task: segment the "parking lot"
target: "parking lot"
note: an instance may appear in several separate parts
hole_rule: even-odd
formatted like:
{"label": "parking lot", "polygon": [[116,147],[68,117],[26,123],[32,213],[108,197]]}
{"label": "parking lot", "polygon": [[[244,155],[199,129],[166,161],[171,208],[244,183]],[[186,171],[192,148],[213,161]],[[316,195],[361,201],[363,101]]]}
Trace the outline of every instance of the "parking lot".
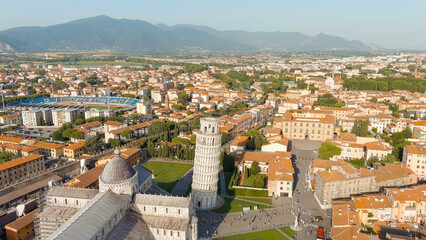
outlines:
{"label": "parking lot", "polygon": [[50,127],[43,127],[27,128],[23,128],[17,129],[12,133],[23,135],[34,137],[49,138],[51,137],[52,133],[58,129],[58,127],[53,127],[55,126]]}

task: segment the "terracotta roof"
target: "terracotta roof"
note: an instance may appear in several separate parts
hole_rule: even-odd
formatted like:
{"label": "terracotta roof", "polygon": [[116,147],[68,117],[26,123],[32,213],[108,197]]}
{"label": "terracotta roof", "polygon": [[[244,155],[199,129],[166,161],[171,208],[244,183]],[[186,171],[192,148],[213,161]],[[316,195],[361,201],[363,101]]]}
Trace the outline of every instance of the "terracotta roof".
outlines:
{"label": "terracotta roof", "polygon": [[69,145],[65,147],[64,148],[64,149],[69,150],[74,150],[82,148],[85,146],[85,142],[84,141],[80,141],[71,145]]}
{"label": "terracotta roof", "polygon": [[109,125],[118,127],[119,126],[123,125],[123,123],[115,121],[114,121],[109,120],[105,122],[104,125]]}
{"label": "terracotta roof", "polygon": [[232,142],[231,142],[230,146],[245,146],[249,138],[248,136],[236,136]]}
{"label": "terracotta roof", "polygon": [[422,146],[414,145],[407,145],[406,148],[407,148],[407,152],[411,154],[424,155],[426,155],[426,147]]}
{"label": "terracotta roof", "polygon": [[82,188],[86,188],[93,184],[94,182],[98,181],[99,177],[102,173],[106,165],[107,164],[102,164],[102,165],[95,167],[84,173],[79,175],[68,182],[64,184],[65,186]]}
{"label": "terracotta roof", "polygon": [[20,114],[19,113],[15,113],[15,114],[6,115],[0,116],[0,117],[4,119],[9,118],[20,116]]}
{"label": "terracotta roof", "polygon": [[36,209],[27,214],[6,225],[6,228],[12,229],[16,231],[18,231],[21,229],[34,222],[34,215],[38,213],[38,209]]}
{"label": "terracotta roof", "polygon": [[414,201],[418,203],[426,201],[426,197],[424,195],[423,191],[418,189],[409,189],[391,188],[387,188],[388,192],[392,197],[395,201],[404,202],[410,201]]}
{"label": "terracotta roof", "polygon": [[376,194],[371,194],[360,196],[353,196],[352,199],[354,201],[356,210],[357,209],[372,209],[387,208],[391,208],[391,206],[385,194],[378,193]]}
{"label": "terracotta roof", "polygon": [[0,164],[0,171],[3,171],[10,168],[20,165],[42,158],[44,158],[44,155],[37,154],[34,154],[30,155],[20,158],[6,162],[7,163]]}
{"label": "terracotta roof", "polygon": [[81,128],[90,128],[100,126],[102,125],[102,123],[98,121],[94,121],[96,122],[91,122],[80,125]]}
{"label": "terracotta roof", "polygon": [[317,172],[317,173],[321,179],[325,182],[340,181],[345,179],[345,177],[338,171],[335,170],[331,171],[321,171]]}
{"label": "terracotta roof", "polygon": [[64,148],[62,147],[68,146],[63,144],[58,144],[54,143],[44,142],[41,141],[33,145],[40,148],[55,149]]}
{"label": "terracotta roof", "polygon": [[19,143],[23,141],[24,139],[14,137],[8,136],[0,136],[0,142],[4,142]]}
{"label": "terracotta roof", "polygon": [[380,143],[376,141],[374,142],[370,142],[365,144],[365,146],[367,149],[368,150],[385,151],[390,151],[391,149]]}

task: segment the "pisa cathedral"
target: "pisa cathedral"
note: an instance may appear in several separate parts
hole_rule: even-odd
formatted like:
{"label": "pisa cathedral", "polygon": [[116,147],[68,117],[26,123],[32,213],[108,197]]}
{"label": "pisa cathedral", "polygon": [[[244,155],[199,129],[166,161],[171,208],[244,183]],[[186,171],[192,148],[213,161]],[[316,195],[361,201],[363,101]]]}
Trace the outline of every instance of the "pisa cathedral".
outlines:
{"label": "pisa cathedral", "polygon": [[[171,239],[176,240],[197,239],[198,230],[197,225],[198,220],[193,209],[193,203],[190,197],[174,197],[157,186],[152,180],[152,173],[141,165],[132,166],[120,156],[120,151],[116,149],[114,158],[107,164],[99,179],[99,190],[56,186],[51,187],[46,193],[43,202],[39,207],[40,211],[35,219],[36,239],[88,239],[92,240],[111,239]],[[200,191],[197,196],[203,196],[203,189],[211,189],[207,194],[212,194],[213,186],[203,186],[205,180],[201,179],[193,186],[200,187]],[[199,198],[203,206],[214,204],[214,199],[209,197],[206,203],[204,198]],[[215,176],[209,176],[209,180],[216,179],[215,193],[217,188],[217,171]],[[215,129],[207,128],[212,133],[216,133],[218,126],[214,125]],[[220,142],[220,138],[213,140]]]}

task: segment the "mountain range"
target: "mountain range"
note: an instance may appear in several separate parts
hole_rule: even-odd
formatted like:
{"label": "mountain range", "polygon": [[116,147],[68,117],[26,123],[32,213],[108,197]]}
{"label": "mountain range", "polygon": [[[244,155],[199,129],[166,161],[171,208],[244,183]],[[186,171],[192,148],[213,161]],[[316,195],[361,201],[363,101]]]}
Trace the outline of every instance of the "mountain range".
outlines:
{"label": "mountain range", "polygon": [[308,36],[298,32],[252,32],[235,30],[229,31],[221,31],[205,26],[182,24],[171,26],[160,24],[154,25],[148,22],[140,20],[114,19],[107,16],[99,16],[72,21],[67,23],[43,27],[19,27],[0,31],[0,52],[34,52],[57,51],[87,51],[106,50],[126,52],[153,53],[209,51],[214,52],[233,52],[266,50],[279,51],[327,51],[331,50],[354,51],[373,51],[383,49],[373,44],[369,44],[358,41],[350,41],[343,38],[321,33],[315,36]]}

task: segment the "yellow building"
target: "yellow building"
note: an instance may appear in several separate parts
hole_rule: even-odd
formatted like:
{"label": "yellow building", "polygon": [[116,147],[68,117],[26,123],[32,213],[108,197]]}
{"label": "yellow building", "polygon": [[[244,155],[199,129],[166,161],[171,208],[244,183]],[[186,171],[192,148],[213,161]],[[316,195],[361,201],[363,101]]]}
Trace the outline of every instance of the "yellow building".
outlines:
{"label": "yellow building", "polygon": [[37,209],[21,217],[10,223],[5,226],[7,240],[24,240],[29,239],[33,237],[35,233],[34,228],[34,216],[38,211],[38,209]]}
{"label": "yellow building", "polygon": [[77,159],[81,157],[84,153],[84,149],[85,143],[84,141],[80,141],[78,142],[73,144],[65,147],[63,148],[64,156],[68,158]]}
{"label": "yellow building", "polygon": [[[133,166],[142,161],[141,150],[137,148],[121,148],[120,151],[120,156],[125,159]],[[109,156],[102,158],[96,162],[95,161],[95,166],[97,167],[103,165],[104,165],[110,161],[115,155],[113,154],[109,155]]]}
{"label": "yellow building", "polygon": [[322,114],[312,114],[308,111],[306,112],[289,110],[281,117],[275,118],[273,127],[282,129],[282,133],[286,138],[293,139],[303,139],[319,141],[324,141],[327,139],[332,139],[334,134],[334,128],[335,120],[334,116],[330,115]]}
{"label": "yellow building", "polygon": [[0,186],[3,186],[12,182],[20,180],[25,178],[39,173],[45,171],[45,166],[44,155],[37,154],[33,154],[28,156],[9,161],[0,165]]}

